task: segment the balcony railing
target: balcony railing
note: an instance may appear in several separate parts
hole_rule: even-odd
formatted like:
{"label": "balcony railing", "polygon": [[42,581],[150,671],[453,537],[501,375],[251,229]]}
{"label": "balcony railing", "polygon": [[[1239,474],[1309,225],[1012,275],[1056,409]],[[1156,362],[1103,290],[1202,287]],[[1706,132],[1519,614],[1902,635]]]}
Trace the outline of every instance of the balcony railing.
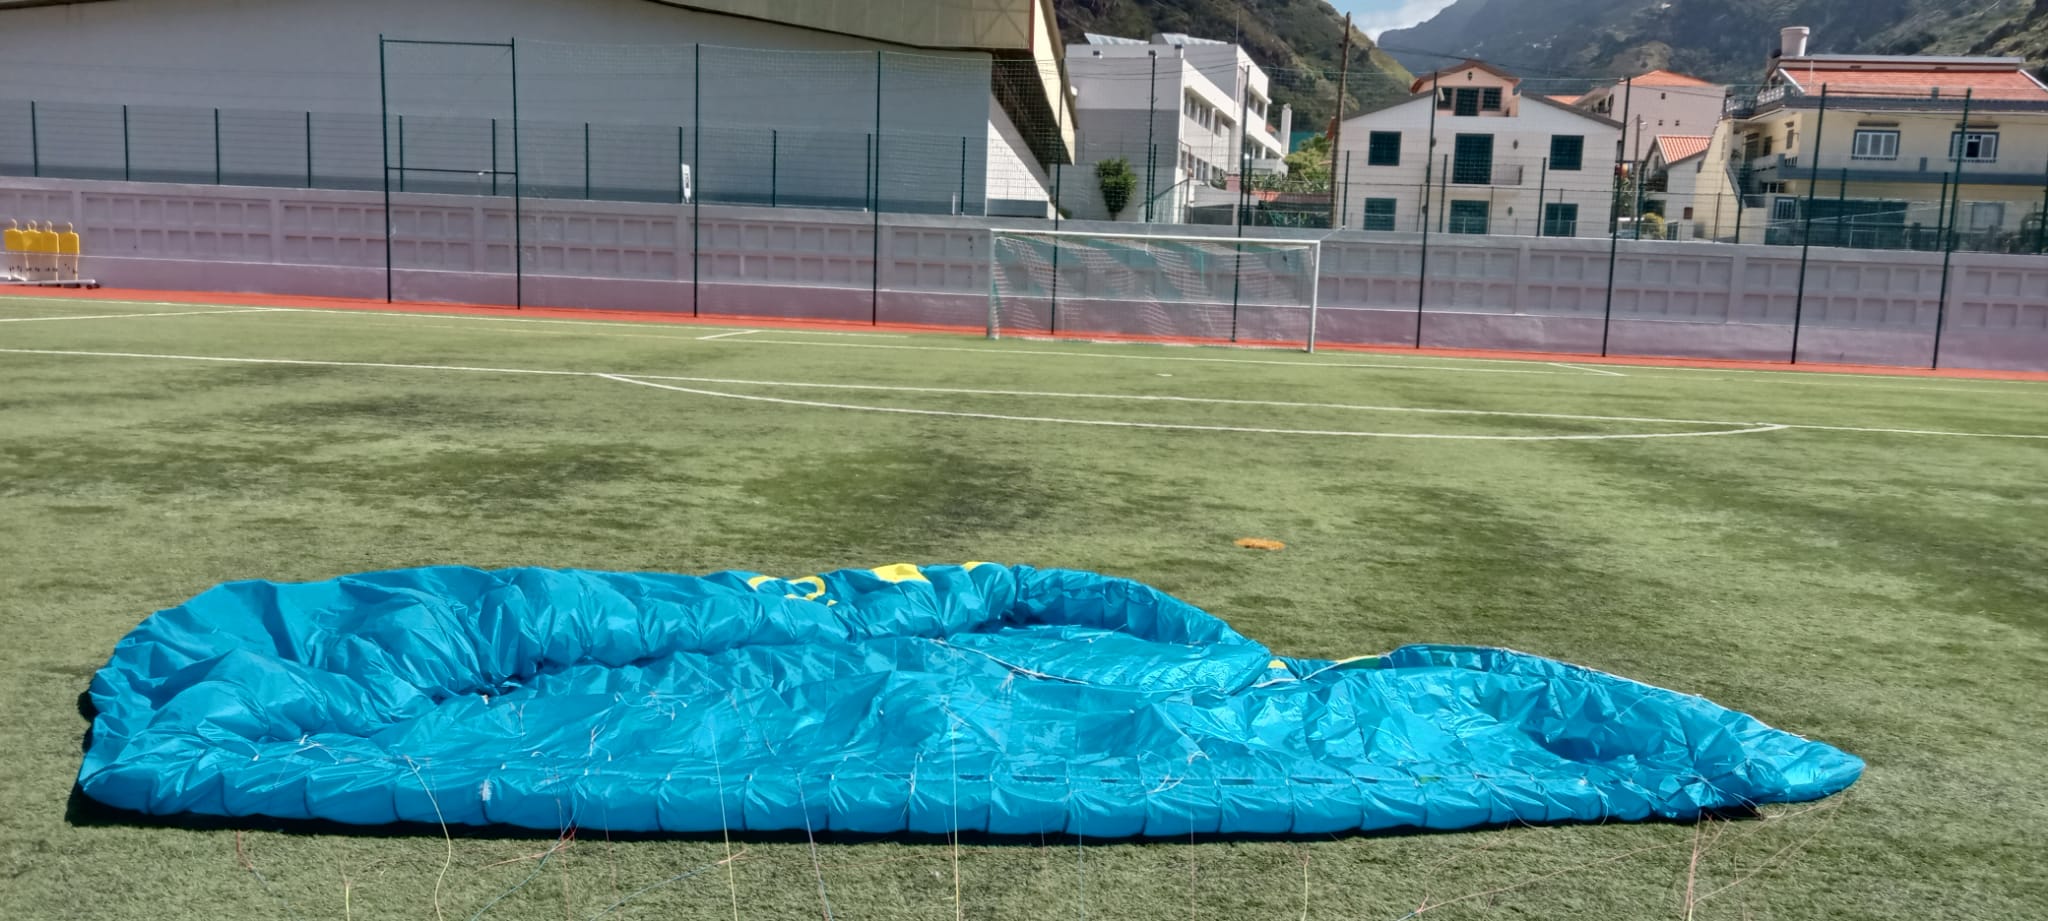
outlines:
{"label": "balcony railing", "polygon": [[[1966,104],[1962,93],[1888,96],[1871,94],[1854,88],[1855,76],[1843,75],[1844,87],[1828,96],[1828,108],[1873,111],[1958,111]],[[1735,94],[1724,98],[1723,110],[1725,117],[1750,118],[1762,113],[1784,108],[1818,108],[1820,103],[1818,78],[1808,81],[1813,84],[1809,91],[1786,84],[1767,87],[1753,94]],[[2048,100],[1972,99],[1973,109],[1986,112],[2048,112]]]}

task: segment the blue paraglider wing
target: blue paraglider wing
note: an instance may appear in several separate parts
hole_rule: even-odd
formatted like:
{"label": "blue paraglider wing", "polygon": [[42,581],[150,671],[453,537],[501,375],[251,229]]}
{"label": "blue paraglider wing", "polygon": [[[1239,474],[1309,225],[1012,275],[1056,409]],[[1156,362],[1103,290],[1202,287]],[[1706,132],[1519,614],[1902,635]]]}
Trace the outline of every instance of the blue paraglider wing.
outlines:
{"label": "blue paraglider wing", "polygon": [[147,813],[317,818],[364,825],[408,821],[652,831],[768,830],[1076,833],[1098,838],[1226,833],[1314,834],[1402,826],[1448,829],[1496,823],[1692,817],[1703,811],[1823,797],[1847,787],[1862,771],[1859,759],[1701,699],[1531,655],[1485,647],[1405,646],[1385,656],[1336,662],[1278,657],[1205,612],[1137,583],[1085,572],[983,564],[848,570],[790,580],[740,572],[694,576],[537,569],[418,568],[298,584],[226,583],[148,619],[122,641],[91,687],[98,711],[79,783],[97,801]]}

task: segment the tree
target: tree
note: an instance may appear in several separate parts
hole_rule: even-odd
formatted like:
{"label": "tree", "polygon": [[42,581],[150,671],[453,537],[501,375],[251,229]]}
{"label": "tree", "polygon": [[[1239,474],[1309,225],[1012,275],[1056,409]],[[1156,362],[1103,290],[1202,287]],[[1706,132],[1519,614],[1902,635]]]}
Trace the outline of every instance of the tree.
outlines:
{"label": "tree", "polygon": [[1285,159],[1291,184],[1309,187],[1326,188],[1331,175],[1330,162],[1331,153],[1328,135],[1316,134],[1306,141],[1296,150],[1286,155]]}
{"label": "tree", "polygon": [[1096,172],[1106,210],[1112,218],[1124,210],[1138,184],[1138,177],[1124,157],[1098,161]]}

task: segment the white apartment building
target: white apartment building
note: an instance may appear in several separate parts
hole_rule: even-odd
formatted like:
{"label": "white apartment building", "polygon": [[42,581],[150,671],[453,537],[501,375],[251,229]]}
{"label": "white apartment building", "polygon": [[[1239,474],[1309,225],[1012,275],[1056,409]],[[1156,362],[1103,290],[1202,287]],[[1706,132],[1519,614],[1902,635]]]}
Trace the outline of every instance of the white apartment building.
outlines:
{"label": "white apartment building", "polygon": [[1556,236],[1607,235],[1616,169],[1617,122],[1548,98],[1520,93],[1518,77],[1484,64],[1470,62],[1417,78],[1410,98],[1350,117],[1343,123],[1337,170],[1342,227],[1355,229]]}
{"label": "white apartment building", "polygon": [[[1089,34],[1087,43],[1067,46],[1068,75],[1076,91],[1077,164],[1062,177],[1060,200],[1076,218],[1182,221],[1188,208],[1229,204],[1235,195],[1221,188],[1248,164],[1254,172],[1284,172],[1285,138],[1291,127],[1291,108],[1271,104],[1268,77],[1238,45],[1167,32],[1144,40]],[[1096,163],[1122,157],[1139,177],[1139,186],[1122,213],[1108,214],[1095,175]]]}

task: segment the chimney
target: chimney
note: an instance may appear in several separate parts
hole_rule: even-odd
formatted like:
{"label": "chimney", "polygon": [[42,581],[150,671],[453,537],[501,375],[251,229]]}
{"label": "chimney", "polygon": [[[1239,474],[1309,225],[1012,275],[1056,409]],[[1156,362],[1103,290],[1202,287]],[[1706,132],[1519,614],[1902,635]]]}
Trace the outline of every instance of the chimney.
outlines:
{"label": "chimney", "polygon": [[1780,58],[1802,58],[1806,56],[1811,29],[1803,25],[1781,28],[1780,47]]}

